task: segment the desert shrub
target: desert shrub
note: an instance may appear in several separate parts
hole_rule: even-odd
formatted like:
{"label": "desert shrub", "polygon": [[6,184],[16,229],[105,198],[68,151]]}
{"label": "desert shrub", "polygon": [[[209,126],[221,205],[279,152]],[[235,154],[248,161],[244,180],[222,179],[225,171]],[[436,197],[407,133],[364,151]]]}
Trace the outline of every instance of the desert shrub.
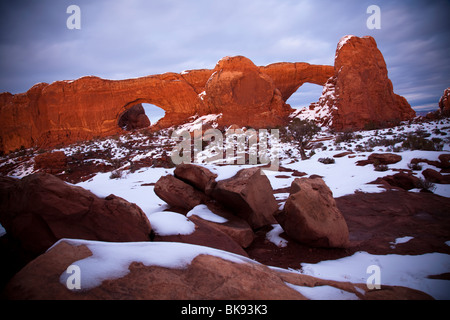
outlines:
{"label": "desert shrub", "polygon": [[112,166],[116,169],[120,168],[122,165],[122,159],[116,158],[114,159],[110,159],[110,162]]}
{"label": "desert shrub", "polygon": [[122,172],[117,170],[114,171],[113,170],[109,178],[110,179],[118,179],[122,178]]}
{"label": "desert shrub", "polygon": [[421,165],[418,163],[409,163],[408,166],[409,169],[416,171],[421,171],[422,169],[422,165]]}
{"label": "desert shrub", "polygon": [[374,164],[375,171],[383,171],[381,172],[389,170],[389,167],[387,165],[383,164]]}
{"label": "desert shrub", "polygon": [[427,139],[423,136],[419,135],[415,133],[411,133],[406,136],[406,137],[402,144],[402,147],[406,149],[415,150],[437,151],[436,144],[432,141]]}
{"label": "desert shrub", "polygon": [[318,133],[321,129],[317,126],[315,122],[310,120],[302,120],[295,118],[288,126],[286,131],[286,135],[293,138],[294,142],[297,143],[302,159],[308,159],[305,152],[305,148],[310,141],[316,133]]}
{"label": "desert shrub", "polygon": [[423,137],[425,138],[430,136],[431,134],[423,129],[422,128],[418,128],[414,133],[416,136]]}
{"label": "desert shrub", "polygon": [[427,180],[423,178],[419,178],[418,185],[418,187],[424,190],[432,192],[436,189],[436,185],[428,180]]}
{"label": "desert shrub", "polygon": [[349,131],[347,131],[339,133],[335,140],[335,143],[338,144],[338,143],[351,141],[355,137],[353,132]]}
{"label": "desert shrub", "polygon": [[381,128],[380,127],[377,123],[373,121],[370,121],[364,125],[364,130],[368,131],[373,130]]}
{"label": "desert shrub", "polygon": [[333,158],[328,157],[326,158],[319,158],[318,161],[324,164],[333,164],[335,163],[335,159]]}
{"label": "desert shrub", "polygon": [[438,134],[442,134],[441,130],[438,128],[436,128],[432,130],[432,133],[438,135]]}

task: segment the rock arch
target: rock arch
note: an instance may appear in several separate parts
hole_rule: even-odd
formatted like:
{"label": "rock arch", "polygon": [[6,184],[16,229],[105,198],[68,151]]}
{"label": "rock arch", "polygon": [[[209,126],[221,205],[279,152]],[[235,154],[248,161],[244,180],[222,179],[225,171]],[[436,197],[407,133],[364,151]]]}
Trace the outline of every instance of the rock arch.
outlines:
{"label": "rock arch", "polygon": [[146,101],[165,110],[165,115],[158,123],[159,128],[180,124],[193,115],[203,115],[211,113],[223,113],[219,125],[235,124],[257,128],[266,128],[285,124],[293,110],[284,102],[306,82],[324,86],[324,94],[315,105],[321,115],[325,107],[329,108],[329,119],[335,129],[362,128],[368,121],[405,120],[416,115],[405,98],[394,94],[392,84],[387,76],[387,67],[373,37],[346,36],[342,38],[337,47],[334,66],[314,65],[302,62],[283,62],[257,67],[250,59],[240,56],[223,58],[216,64],[215,68],[185,71],[179,74],[169,73],[125,80],[107,80],[91,76],[72,81],[58,81],[51,84],[42,83],[34,86],[24,94],[0,93],[0,152],[10,152],[22,147],[47,147],[116,134],[122,130],[117,124],[120,114],[132,106],[131,102],[138,103]]}
{"label": "rock arch", "polygon": [[[158,123],[159,129],[181,123],[191,116],[225,111],[209,104],[204,97],[206,85],[215,72],[221,72],[222,59],[216,68],[185,71],[180,74],[168,73],[124,80],[108,80],[93,76],[88,76],[72,81],[58,81],[51,84],[43,83],[35,85],[25,93],[18,94],[0,93],[0,151],[10,152],[22,147],[50,147],[60,144],[66,144],[114,134],[121,132],[117,124],[120,115],[135,104],[148,102],[162,108],[166,114]],[[304,63],[278,63],[262,67],[254,66],[249,59],[242,57],[226,57],[228,67],[232,66],[236,71],[245,73],[248,69],[240,70],[243,65],[238,61],[246,60],[247,65],[253,65],[252,70],[273,82],[274,98],[279,98],[279,106],[304,82],[325,83],[333,68],[332,66],[315,66]],[[283,115],[274,120],[267,112],[274,105],[272,100],[269,105],[259,106],[262,117],[254,123],[238,123],[244,125],[262,126],[279,124],[283,117],[291,111],[287,106]],[[238,119],[247,113],[246,122],[251,122],[255,110],[246,110],[245,105],[240,112]],[[225,116],[223,124],[229,124]],[[250,96],[258,93],[249,91]],[[237,120],[232,117],[228,121]],[[278,87],[279,93],[275,92]]]}
{"label": "rock arch", "polygon": [[273,80],[276,86],[281,92],[283,100],[287,101],[291,95],[297,91],[304,83],[311,83],[323,86],[330,77],[334,75],[334,67],[325,65],[313,65],[302,62],[291,63],[282,62],[280,63],[275,63],[264,67],[260,67],[261,71],[269,75]]}

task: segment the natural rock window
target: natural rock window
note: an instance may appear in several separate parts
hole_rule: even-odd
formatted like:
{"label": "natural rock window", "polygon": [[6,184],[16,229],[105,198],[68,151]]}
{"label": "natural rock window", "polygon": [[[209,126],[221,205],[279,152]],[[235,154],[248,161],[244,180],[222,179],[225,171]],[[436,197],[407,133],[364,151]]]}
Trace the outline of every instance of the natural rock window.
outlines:
{"label": "natural rock window", "polygon": [[322,94],[323,86],[310,83],[305,83],[299,87],[289,98],[286,102],[288,104],[293,108],[296,109],[308,108],[312,103],[318,101]]}
{"label": "natural rock window", "polygon": [[165,116],[165,110],[155,105],[147,103],[142,103],[145,113],[150,121],[150,122],[153,126],[155,124],[161,119]]}

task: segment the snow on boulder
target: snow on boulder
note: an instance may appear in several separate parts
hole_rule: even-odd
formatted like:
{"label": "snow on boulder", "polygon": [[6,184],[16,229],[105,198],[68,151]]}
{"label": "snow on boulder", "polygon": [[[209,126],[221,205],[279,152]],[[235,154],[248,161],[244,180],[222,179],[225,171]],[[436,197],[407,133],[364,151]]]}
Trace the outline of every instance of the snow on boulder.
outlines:
{"label": "snow on boulder", "polygon": [[178,213],[168,211],[159,212],[153,213],[148,216],[155,234],[163,236],[176,235],[187,235],[192,234],[195,230],[195,224],[183,215]]}
{"label": "snow on boulder", "polygon": [[[396,286],[382,285],[382,290],[369,290],[363,277],[351,282],[346,278],[341,281],[322,279],[309,275],[287,270],[263,265],[248,258],[223,251],[202,246],[179,243],[151,242],[117,243],[68,239],[62,239],[46,252],[28,264],[15,275],[6,286],[3,295],[8,300],[73,300],[78,299],[89,300],[135,300],[139,299],[154,300],[303,300],[307,297],[313,299],[329,299],[333,293],[339,292],[337,299],[430,299],[430,296],[420,291]],[[338,274],[346,274],[340,270]],[[312,268],[305,266],[308,271]]]}
{"label": "snow on boulder", "polygon": [[[160,299],[166,300],[229,299],[256,299],[260,300],[281,299],[291,300],[304,299],[302,295],[285,284],[279,276],[267,267],[244,257],[223,251],[202,246],[179,243],[155,242],[125,243],[112,243],[65,239],[59,242],[44,254],[35,259],[12,278],[5,291],[5,296],[9,299],[139,299],[153,300]],[[76,282],[75,275],[66,272],[67,267],[72,265],[80,271],[79,283]],[[73,285],[79,284],[79,289]]]}
{"label": "snow on boulder", "polygon": [[224,233],[230,237],[243,248],[247,248],[253,241],[255,236],[249,224],[243,219],[235,215],[229,210],[228,210],[218,203],[210,202],[206,205],[198,205],[192,210],[188,212],[187,217],[196,223],[200,220],[212,227]]}

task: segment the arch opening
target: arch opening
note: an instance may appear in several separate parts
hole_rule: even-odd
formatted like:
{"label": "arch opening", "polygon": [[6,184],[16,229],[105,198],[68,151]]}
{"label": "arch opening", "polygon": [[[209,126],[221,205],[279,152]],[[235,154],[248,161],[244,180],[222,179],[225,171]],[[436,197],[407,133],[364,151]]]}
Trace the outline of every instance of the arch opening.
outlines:
{"label": "arch opening", "polygon": [[286,103],[290,104],[293,109],[301,109],[308,108],[313,103],[318,102],[323,90],[323,86],[311,83],[304,83],[287,99]]}
{"label": "arch opening", "polygon": [[165,116],[165,110],[155,105],[148,103],[142,103],[145,113],[149,119],[152,126],[153,125],[157,123],[157,122]]}

